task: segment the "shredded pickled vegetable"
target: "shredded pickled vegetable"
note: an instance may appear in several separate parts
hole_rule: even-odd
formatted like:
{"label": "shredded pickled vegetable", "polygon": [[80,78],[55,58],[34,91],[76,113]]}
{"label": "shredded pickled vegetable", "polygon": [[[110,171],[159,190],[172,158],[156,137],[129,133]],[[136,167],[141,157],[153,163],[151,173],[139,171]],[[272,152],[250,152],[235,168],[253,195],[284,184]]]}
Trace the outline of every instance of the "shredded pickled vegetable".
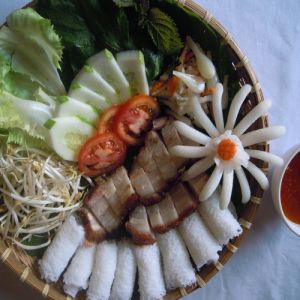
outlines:
{"label": "shredded pickled vegetable", "polygon": [[[76,165],[62,160],[58,156],[35,149],[27,149],[19,147],[14,147],[10,145],[1,150],[2,154],[0,158],[0,235],[6,240],[26,250],[36,250],[46,247],[51,241],[52,235],[61,224],[67,216],[82,205],[82,197],[87,187],[92,184],[90,179],[82,176],[77,169]],[[40,243],[32,245],[30,242],[33,236],[43,235],[48,238],[42,239]]]}

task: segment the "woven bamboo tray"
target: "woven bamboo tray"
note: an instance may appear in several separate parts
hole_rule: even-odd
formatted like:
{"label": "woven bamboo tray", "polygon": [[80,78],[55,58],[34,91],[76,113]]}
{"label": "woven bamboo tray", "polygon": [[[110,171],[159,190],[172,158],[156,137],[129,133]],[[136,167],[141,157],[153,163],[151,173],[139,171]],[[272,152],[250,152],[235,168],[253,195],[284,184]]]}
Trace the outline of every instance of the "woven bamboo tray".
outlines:
{"label": "woven bamboo tray", "polygon": [[[247,234],[252,225],[258,208],[262,199],[263,191],[252,177],[248,179],[251,187],[251,199],[243,209],[239,217],[239,222],[243,228],[243,234],[232,240],[224,247],[220,254],[219,261],[214,264],[206,265],[197,273],[197,283],[192,286],[171,291],[162,300],[172,300],[179,299],[187,295],[196,289],[204,287],[210,279],[220,271],[231,257],[238,249],[242,240]],[[198,15],[211,26],[219,36],[227,45],[229,49],[232,63],[237,73],[239,80],[239,85],[241,86],[247,83],[252,85],[253,89],[242,108],[242,112],[246,113],[252,109],[252,107],[263,100],[263,94],[258,80],[254,72],[248,59],[233,39],[230,33],[207,11],[191,0],[179,0],[178,2],[185,7]],[[25,282],[30,286],[38,290],[45,297],[56,300],[69,300],[72,299],[63,293],[61,282],[54,284],[47,284],[40,279],[36,264],[34,259],[29,258],[17,248],[9,247],[2,239],[0,242],[0,259],[13,271],[17,274],[21,281]],[[250,130],[266,127],[268,126],[268,119],[266,115],[259,119],[251,126]],[[264,173],[268,173],[268,164],[261,161],[255,161],[256,165],[262,169]],[[269,147],[267,143],[262,143],[254,147],[258,149],[268,151]],[[84,293],[80,293],[76,299],[85,299]],[[35,0],[26,6],[34,6]]]}

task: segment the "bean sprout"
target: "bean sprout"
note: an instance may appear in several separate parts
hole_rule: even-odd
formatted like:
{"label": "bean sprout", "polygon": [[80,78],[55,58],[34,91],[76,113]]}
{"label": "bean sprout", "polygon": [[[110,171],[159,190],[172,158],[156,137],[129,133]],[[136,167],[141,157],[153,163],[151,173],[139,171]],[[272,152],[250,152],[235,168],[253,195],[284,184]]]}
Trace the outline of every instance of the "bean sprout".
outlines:
{"label": "bean sprout", "polygon": [[[2,154],[0,158],[0,235],[7,241],[25,250],[34,250],[44,248],[51,242],[51,238],[56,229],[59,227],[66,217],[79,208],[82,204],[83,195],[88,187],[93,182],[88,178],[84,177],[79,173],[75,164],[64,161],[55,155],[36,149],[26,149],[19,147],[8,146],[1,149]],[[42,235],[46,236],[46,242],[44,238],[39,244],[30,245],[30,241],[34,235]]]}

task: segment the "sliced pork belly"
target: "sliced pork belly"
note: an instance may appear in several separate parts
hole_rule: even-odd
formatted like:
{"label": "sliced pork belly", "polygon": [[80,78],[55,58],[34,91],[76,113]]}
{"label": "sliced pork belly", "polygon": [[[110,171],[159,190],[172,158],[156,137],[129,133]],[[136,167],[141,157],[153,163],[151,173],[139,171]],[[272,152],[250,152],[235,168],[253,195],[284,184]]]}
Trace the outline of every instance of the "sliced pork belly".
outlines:
{"label": "sliced pork belly", "polygon": [[172,159],[172,157],[169,153],[166,147],[159,136],[157,132],[153,131],[151,131],[147,134],[146,138],[146,142],[145,140],[146,147],[152,148],[152,156],[164,180],[168,181],[176,177],[177,173],[177,168]]}
{"label": "sliced pork belly", "polygon": [[181,220],[185,218],[197,209],[197,202],[193,196],[188,190],[182,183],[177,183],[170,191],[170,195],[180,219]]}
{"label": "sliced pork belly", "polygon": [[[162,129],[161,132],[163,140],[168,150],[172,147],[175,146],[179,145],[183,145],[183,141],[173,123],[173,121],[169,121]],[[187,161],[187,159],[185,158],[180,157],[172,156],[172,160],[178,169],[180,169]]]}
{"label": "sliced pork belly", "polygon": [[164,224],[165,224],[166,228],[172,228],[178,225],[180,221],[179,218],[179,216],[177,212],[174,204],[170,195],[171,194],[167,194],[162,201],[158,204],[160,213],[161,216]]}
{"label": "sliced pork belly", "polygon": [[85,203],[86,207],[90,210],[97,220],[105,229],[108,233],[112,232],[113,231],[118,228],[118,227],[121,223],[121,218],[117,216],[115,212],[112,209],[107,200],[104,196],[103,191],[103,186],[105,185],[105,181],[104,183],[92,189],[85,199]]}
{"label": "sliced pork belly", "polygon": [[151,197],[155,192],[155,191],[152,185],[148,176],[145,172],[141,167],[137,167],[131,172],[130,179],[132,184],[135,189],[135,190],[140,197],[145,198]]}
{"label": "sliced pork belly", "polygon": [[148,245],[146,244],[151,244],[155,243],[156,240],[154,235],[151,230],[148,220],[146,209],[144,206],[141,205],[136,207],[130,215],[129,218],[128,222],[126,223],[126,227],[132,236],[133,241],[137,244]]}
{"label": "sliced pork belly", "polygon": [[88,242],[92,242],[99,243],[105,239],[107,234],[104,228],[99,223],[95,218],[92,213],[85,208],[80,208],[77,212],[81,219],[85,230],[85,238]]}
{"label": "sliced pork belly", "polygon": [[152,230],[155,232],[161,232],[166,230],[166,227],[160,212],[160,209],[158,204],[154,204],[154,205],[149,206],[146,208],[148,217],[151,225]]}
{"label": "sliced pork belly", "polygon": [[127,215],[128,211],[129,211],[136,206],[138,198],[134,190],[128,175],[127,171],[124,166],[120,166],[111,176],[111,178],[112,182],[116,188],[116,192],[118,196],[118,201],[120,205],[120,215],[122,216]]}

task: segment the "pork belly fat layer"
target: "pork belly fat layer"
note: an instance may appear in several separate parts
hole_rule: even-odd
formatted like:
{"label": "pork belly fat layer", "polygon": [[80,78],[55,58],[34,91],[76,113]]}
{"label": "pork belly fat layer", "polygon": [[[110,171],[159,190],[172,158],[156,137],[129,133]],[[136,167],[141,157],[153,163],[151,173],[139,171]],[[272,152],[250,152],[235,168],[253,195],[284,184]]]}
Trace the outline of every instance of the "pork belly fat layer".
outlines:
{"label": "pork belly fat layer", "polygon": [[177,212],[181,220],[182,219],[183,219],[189,215],[196,210],[197,206],[197,202],[191,194],[187,189],[182,183],[179,183],[173,187],[170,192],[170,195],[175,206]]}
{"label": "pork belly fat layer", "polygon": [[127,230],[131,233],[133,241],[137,244],[153,244],[156,240],[154,235],[151,230],[150,226],[148,222],[148,218],[147,213],[145,207],[140,205],[136,207],[134,211],[130,214],[129,219],[129,220],[126,224],[126,226]]}
{"label": "pork belly fat layer", "polygon": [[89,212],[86,208],[82,208],[77,211],[77,213],[81,219],[84,227],[85,233],[85,239],[89,242],[94,242],[99,243],[105,239],[107,234],[105,230],[99,223],[92,214],[93,213]]}

